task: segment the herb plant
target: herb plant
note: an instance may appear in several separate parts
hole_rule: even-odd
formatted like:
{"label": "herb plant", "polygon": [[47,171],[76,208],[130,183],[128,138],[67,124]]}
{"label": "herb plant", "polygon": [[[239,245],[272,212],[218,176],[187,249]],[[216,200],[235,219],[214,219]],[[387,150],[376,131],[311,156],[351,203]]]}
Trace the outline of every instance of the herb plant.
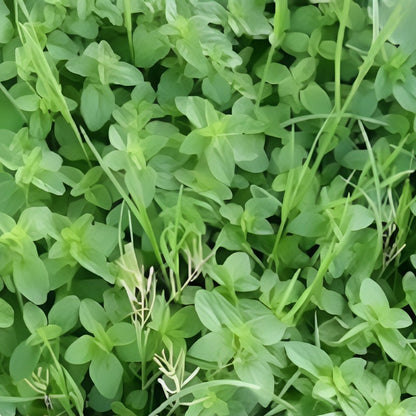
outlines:
{"label": "herb plant", "polygon": [[0,415],[237,416],[416,416],[416,360],[414,322],[416,312],[415,145],[416,81],[415,2],[384,0],[0,0]]}

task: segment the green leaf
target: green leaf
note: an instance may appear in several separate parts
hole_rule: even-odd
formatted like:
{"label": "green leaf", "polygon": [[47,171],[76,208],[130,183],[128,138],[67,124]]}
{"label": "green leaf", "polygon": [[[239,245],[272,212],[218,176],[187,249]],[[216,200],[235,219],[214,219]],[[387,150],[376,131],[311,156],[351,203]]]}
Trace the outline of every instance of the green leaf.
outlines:
{"label": "green leaf", "polygon": [[284,345],[288,356],[288,357],[295,365],[316,377],[316,378],[328,376],[326,377],[332,376],[332,368],[333,366],[332,361],[326,352],[315,346],[304,342],[291,341]]}
{"label": "green leaf", "polygon": [[256,71],[256,75],[263,79],[267,82],[271,84],[278,84],[282,82],[286,78],[290,77],[290,73],[288,68],[284,65],[276,62],[272,62],[268,68],[267,73],[264,73],[265,66],[260,66]]}
{"label": "green leaf", "polygon": [[198,71],[198,75],[203,76],[208,74],[208,62],[206,58],[202,52],[200,42],[196,39],[188,35],[188,37],[184,39],[178,39],[175,45],[178,52],[184,59]]}
{"label": "green leaf", "polygon": [[[10,215],[14,215],[22,206],[25,200],[23,189],[17,186],[13,177],[9,173],[2,172],[0,175],[0,194],[3,196],[0,200],[0,212]],[[2,123],[1,119],[0,123]],[[1,115],[1,108],[0,110]]]}
{"label": "green leaf", "polygon": [[347,110],[355,113],[354,114],[360,115],[366,117],[371,117],[377,109],[378,101],[376,93],[374,84],[366,80],[363,81],[354,97],[353,98]]}
{"label": "green leaf", "polygon": [[31,207],[24,210],[21,214],[18,223],[23,228],[30,238],[34,241],[44,238],[48,235],[54,235],[55,228],[53,223],[52,214],[48,207],[44,206],[45,207]]}
{"label": "green leaf", "polygon": [[374,214],[367,208],[363,206],[359,205],[351,205],[348,209],[348,214],[350,217],[350,224],[349,224],[351,231],[355,231],[367,228],[370,225],[374,222]]}
{"label": "green leaf", "polygon": [[132,65],[125,62],[118,62],[109,74],[108,81],[109,83],[126,86],[135,86],[143,81],[143,77],[141,73],[137,68]]}
{"label": "green leaf", "polygon": [[89,371],[91,378],[100,394],[106,398],[110,399],[115,397],[121,384],[123,372],[123,368],[120,362],[114,354],[101,352],[94,356],[91,362]]}
{"label": "green leaf", "polygon": [[36,174],[36,177],[33,178],[32,183],[39,188],[49,193],[57,195],[63,195],[65,191],[65,187],[64,187],[62,179],[59,174],[55,174],[57,172],[43,171]]}
{"label": "green leaf", "polygon": [[305,33],[297,32],[287,32],[282,44],[282,49],[284,49],[287,53],[295,55],[301,54],[307,51],[309,42],[309,37]]}
{"label": "green leaf", "polygon": [[182,97],[186,97],[191,92],[193,85],[193,80],[185,76],[182,72],[176,69],[172,68],[171,69],[164,71],[160,78],[160,81],[158,85],[157,94],[158,102],[162,105],[167,105],[172,106],[172,110],[175,109],[175,113],[179,114],[176,108],[176,99]]}
{"label": "green leaf", "polygon": [[181,307],[176,313],[174,313],[171,317],[167,325],[166,334],[171,337],[180,338],[190,338],[198,334],[201,329],[201,324],[199,320],[194,307],[192,306]]}
{"label": "green leaf", "polygon": [[246,202],[245,207],[246,212],[250,213],[251,215],[263,218],[268,218],[275,215],[277,209],[279,204],[278,200],[270,195],[266,197],[255,197],[250,199]]}
{"label": "green leaf", "polygon": [[47,325],[47,319],[45,313],[37,306],[29,302],[24,305],[23,312],[23,318],[25,323],[27,327],[31,333],[35,333],[36,329]]}
{"label": "green leaf", "polygon": [[149,166],[142,169],[138,169],[134,167],[129,168],[125,176],[125,182],[130,192],[135,199],[141,204],[145,207],[148,207],[151,203],[154,197],[156,188],[156,183],[157,175],[153,168]]}
{"label": "green leaf", "polygon": [[221,367],[227,364],[233,356],[234,352],[232,345],[233,335],[229,330],[224,328],[216,332],[211,332],[198,339],[192,346],[188,352],[190,356],[200,360],[217,363]]}
{"label": "green leaf", "polygon": [[256,385],[261,388],[259,391],[255,391],[255,393],[258,398],[259,402],[263,407],[267,407],[271,400],[274,392],[274,379],[272,371],[269,365],[264,361],[254,358],[242,361],[242,360],[234,360],[234,367],[237,374],[240,379],[245,382]]}
{"label": "green leaf", "polygon": [[79,315],[81,323],[85,329],[91,333],[95,334],[101,331],[99,329],[105,328],[108,322],[108,317],[101,305],[93,300],[88,298],[81,301],[79,311]]}
{"label": "green leaf", "polygon": [[2,127],[2,129],[9,129],[14,131],[18,131],[23,125],[24,121],[23,115],[13,106],[11,106],[9,100],[0,89],[0,124]]}
{"label": "green leaf", "polygon": [[94,185],[85,192],[85,199],[89,202],[97,206],[106,210],[110,210],[112,205],[113,201],[112,197],[107,187],[101,184]]}
{"label": "green leaf", "polygon": [[48,319],[49,323],[57,325],[61,328],[63,333],[67,332],[75,326],[78,321],[79,309],[80,305],[80,301],[78,297],[74,295],[69,295],[59,300],[54,304],[50,310],[48,315]]}
{"label": "green leaf", "polygon": [[233,150],[228,140],[224,137],[214,137],[206,149],[206,154],[208,165],[215,178],[227,185],[230,185],[234,175],[235,166]]}
{"label": "green leaf", "polygon": [[198,128],[202,128],[207,126],[213,123],[218,121],[218,116],[216,111],[213,106],[209,101],[202,98],[193,96],[194,97],[178,97],[174,100],[179,111],[186,116],[194,126]]}
{"label": "green leaf", "polygon": [[299,60],[295,65],[291,67],[291,71],[294,79],[297,83],[304,83],[308,81],[314,75],[316,68],[316,62],[315,58],[310,57]]}
{"label": "green leaf", "polygon": [[282,173],[298,167],[302,166],[303,161],[307,155],[306,150],[301,146],[292,142],[280,148],[275,154],[277,154],[276,161],[280,173]]}
{"label": "green leaf", "polygon": [[415,45],[412,40],[416,36],[416,32],[413,17],[416,12],[415,3],[410,0],[404,0],[400,3],[385,1],[381,2],[380,7],[380,16],[381,28],[385,25],[396,6],[397,7],[401,7],[402,12],[400,22],[396,27],[393,33],[389,38],[393,44],[399,44],[406,52],[410,53],[415,50]]}
{"label": "green leaf", "polygon": [[242,325],[242,321],[236,308],[221,295],[216,291],[210,292],[203,290],[199,290],[195,296],[195,308],[200,320],[205,327],[212,331],[216,331],[221,330],[223,324],[232,330],[237,328]]}
{"label": "green leaf", "polygon": [[97,346],[94,340],[94,338],[89,335],[83,335],[76,339],[73,343],[69,345],[65,352],[65,360],[72,364],[78,364],[76,365],[84,364],[91,361],[97,353]]}
{"label": "green leaf", "polygon": [[113,325],[107,330],[107,334],[109,337],[113,345],[116,346],[126,345],[132,343],[136,338],[136,331],[133,325],[129,323],[125,322],[118,322]]}
{"label": "green leaf", "polygon": [[335,291],[331,290],[327,290],[326,288],[322,288],[320,299],[320,303],[323,309],[328,313],[332,315],[342,315],[346,306],[346,302],[343,296],[339,293]]}
{"label": "green leaf", "polygon": [[48,35],[47,48],[52,57],[58,60],[68,60],[74,57],[78,53],[79,49],[78,45],[65,33],[59,30],[56,30]]}
{"label": "green leaf", "polygon": [[149,396],[148,391],[146,390],[132,390],[127,396],[126,400],[126,404],[130,407],[134,409],[140,410],[144,408],[147,403]]}
{"label": "green leaf", "polygon": [[249,257],[246,253],[240,252],[236,252],[227,258],[223,266],[227,271],[232,280],[234,290],[244,292],[256,290],[259,286],[260,282],[251,275],[251,266],[250,262]]}
{"label": "green leaf", "polygon": [[7,328],[13,325],[14,319],[14,311],[11,305],[4,300],[0,298],[0,328]]}
{"label": "green leaf", "polygon": [[135,416],[136,414],[129,409],[121,402],[113,402],[111,405],[111,410],[116,414],[114,415],[123,416]]}
{"label": "green leaf", "polygon": [[221,207],[219,211],[222,216],[230,221],[231,224],[238,225],[239,222],[244,211],[242,206],[238,205],[238,204],[231,203],[226,205],[221,206]]}
{"label": "green leaf", "polygon": [[321,214],[306,211],[301,213],[288,224],[287,228],[287,232],[298,235],[306,237],[318,237],[326,234],[327,230],[328,223],[325,217]]}
{"label": "green leaf", "polygon": [[319,45],[318,51],[321,56],[328,60],[335,60],[336,52],[336,42],[332,40],[323,40]]}
{"label": "green leaf", "polygon": [[385,310],[383,314],[379,315],[379,321],[381,325],[385,328],[405,328],[411,325],[413,321],[410,317],[404,310],[396,308],[391,308],[386,310]]}
{"label": "green leaf", "polygon": [[17,76],[17,70],[16,63],[13,61],[6,61],[0,63],[0,82],[6,81]]}
{"label": "green leaf", "polygon": [[30,379],[33,371],[34,371],[38,363],[39,359],[41,355],[41,349],[37,346],[32,346],[28,345],[24,340],[15,348],[10,359],[9,369],[10,371],[10,375],[15,381],[19,381],[25,378]]}
{"label": "green leaf", "polygon": [[416,277],[413,272],[407,272],[404,276],[402,281],[403,289],[406,295],[406,301],[408,302],[414,313],[416,313]]}
{"label": "green leaf", "polygon": [[396,99],[403,108],[408,111],[412,113],[416,113],[416,77],[415,81],[411,83],[397,83],[393,85],[393,94]]}
{"label": "green leaf", "polygon": [[315,384],[313,388],[313,392],[312,393],[314,397],[320,398],[324,400],[328,400],[335,396],[337,393],[337,391],[330,381],[326,380],[318,380]]}
{"label": "green leaf", "polygon": [[[232,134],[234,135],[229,135],[227,139],[231,145],[236,163],[240,165],[242,161],[243,162],[253,162],[260,161],[259,158],[263,157],[264,151],[264,146],[265,140],[263,135],[259,134]],[[230,122],[227,127],[227,130],[230,129]],[[263,127],[257,129],[262,131]]]}
{"label": "green leaf", "polygon": [[135,28],[133,35],[133,41],[135,56],[135,66],[143,68],[149,68],[151,67],[167,55],[170,49],[168,41],[157,29],[155,30],[148,31],[145,26],[140,25]]}
{"label": "green leaf", "polygon": [[339,161],[340,164],[345,167],[351,169],[363,170],[366,165],[369,161],[368,156],[368,150],[352,150],[347,153],[342,155],[342,157]]}
{"label": "green leaf", "polygon": [[20,259],[15,260],[13,264],[13,275],[16,287],[27,299],[36,304],[43,304],[46,300],[49,289],[49,282],[48,273],[42,260],[35,255],[25,255]]}
{"label": "green leaf", "polygon": [[228,4],[228,8],[230,12],[229,23],[234,32],[239,36],[243,33],[251,35],[268,35],[272,31],[269,23],[264,15],[264,1],[240,0],[229,0]]}
{"label": "green leaf", "polygon": [[344,379],[347,384],[360,380],[364,372],[364,369],[366,365],[366,361],[361,358],[354,357],[347,360],[342,363],[339,368],[340,368],[342,375]]}
{"label": "green leaf", "polygon": [[217,73],[212,76],[205,78],[202,83],[202,90],[204,95],[219,104],[226,104],[231,98],[232,94],[232,90],[230,84],[223,78]]}
{"label": "green leaf", "polygon": [[386,311],[390,310],[389,303],[385,294],[381,287],[372,279],[367,278],[362,281],[360,289],[360,299],[363,304],[370,307],[374,311],[377,316],[383,315]]}
{"label": "green leaf", "polygon": [[17,107],[24,111],[32,112],[37,110],[39,108],[40,98],[39,96],[35,95],[31,94],[33,95],[27,95],[21,96],[15,99],[15,104],[16,102]]}
{"label": "green leaf", "polygon": [[114,283],[115,278],[110,272],[106,259],[102,252],[96,249],[88,247],[85,247],[71,252],[72,255],[84,268],[101,277],[105,280],[110,283]]}
{"label": "green leaf", "polygon": [[241,227],[230,224],[226,224],[222,229],[217,239],[216,244],[219,247],[223,247],[229,250],[236,250],[240,251],[245,249],[248,245]]}
{"label": "green leaf", "polygon": [[245,319],[248,323],[252,333],[255,337],[261,341],[263,345],[273,345],[279,342],[282,338],[286,330],[286,325],[281,322],[274,314],[273,312],[257,300],[242,299],[240,303]]}
{"label": "green leaf", "polygon": [[12,38],[14,33],[14,29],[12,24],[8,18],[2,15],[0,15],[0,44],[2,43],[4,44],[9,42]]}
{"label": "green leaf", "polygon": [[35,333],[37,338],[40,338],[40,340],[36,342],[36,344],[45,342],[43,341],[46,340],[50,340],[58,338],[62,333],[62,331],[60,327],[56,325],[52,324],[51,325],[47,325],[43,327],[37,328]]}
{"label": "green leaf", "polygon": [[385,353],[395,361],[415,370],[416,366],[414,362],[414,354],[412,349],[408,346],[408,341],[398,330],[392,329],[388,329],[381,327],[377,329],[377,337]]}
{"label": "green leaf", "polygon": [[94,84],[90,83],[83,90],[81,96],[81,113],[88,128],[92,131],[98,131],[110,118],[112,113],[115,108],[115,98],[111,88],[107,85]]}
{"label": "green leaf", "polygon": [[393,82],[389,79],[389,75],[387,69],[385,65],[384,65],[379,68],[374,83],[374,89],[376,96],[378,100],[385,99],[391,95],[393,91]]}
{"label": "green leaf", "polygon": [[318,84],[314,83],[310,83],[304,90],[300,91],[300,100],[302,104],[310,113],[315,114],[328,114],[332,111],[332,106],[331,101],[325,90],[321,88]]}
{"label": "green leaf", "polygon": [[164,333],[170,318],[170,310],[168,305],[165,299],[162,295],[157,295],[154,301],[154,305],[151,312],[152,321],[150,324],[151,328],[152,328],[159,332]]}

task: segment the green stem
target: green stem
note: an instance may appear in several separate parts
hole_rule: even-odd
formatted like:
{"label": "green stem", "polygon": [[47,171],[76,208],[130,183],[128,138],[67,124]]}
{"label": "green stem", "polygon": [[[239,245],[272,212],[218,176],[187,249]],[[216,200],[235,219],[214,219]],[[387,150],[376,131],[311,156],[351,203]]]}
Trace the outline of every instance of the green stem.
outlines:
{"label": "green stem", "polygon": [[[306,121],[310,120],[314,120],[332,118],[338,117],[340,115],[337,113],[332,113],[330,114],[311,114],[299,116],[288,120],[281,123],[279,127],[285,128],[292,125]],[[370,123],[382,126],[388,126],[388,123],[374,118],[361,116],[362,115],[358,115],[351,113],[345,113],[341,114],[341,118],[345,118],[359,120]]]}
{"label": "green stem", "polygon": [[280,394],[279,396],[275,394],[273,396],[273,400],[281,406],[282,406],[287,410],[296,411],[295,407],[293,406],[288,402],[280,397]]}
{"label": "green stem", "polygon": [[[0,396],[0,403],[22,403],[29,402],[37,400],[44,400],[44,396],[23,397],[2,396]],[[64,395],[51,395],[48,397],[55,398],[59,398]]]}
{"label": "green stem", "polygon": [[130,56],[133,63],[135,62],[132,33],[132,27],[131,6],[131,0],[125,0],[123,1],[124,11],[124,24],[127,32],[127,36],[128,40]]}
{"label": "green stem", "polygon": [[[63,117],[71,127],[75,134],[89,166],[91,167],[90,161],[80,134],[66,102],[65,98],[61,90],[61,86],[58,82],[52,69],[44,54],[43,49],[40,43],[34,26],[30,19],[30,15],[23,0],[18,0],[14,2],[15,8],[16,24],[20,40],[23,46],[26,46],[32,56],[30,56],[34,69],[34,71],[46,91],[43,98],[53,101],[54,104]],[[28,22],[23,24],[18,21],[18,5],[21,8]]]}
{"label": "green stem", "polygon": [[280,46],[284,38],[287,25],[289,18],[289,10],[287,6],[287,0],[275,0],[275,12],[273,22],[273,32],[271,40],[271,46],[269,50],[262,78],[260,84],[259,90],[256,101],[255,106],[255,111],[259,108],[262,98],[266,81],[265,80],[269,70],[275,50]]}
{"label": "green stem", "polygon": [[274,52],[275,52],[276,46],[272,45],[269,50],[266,63],[264,69],[263,75],[261,80],[259,89],[255,105],[255,111],[258,110],[264,92],[265,84],[265,80],[269,70],[270,64],[271,64]]}
{"label": "green stem", "polygon": [[335,111],[339,112],[341,108],[341,71],[342,51],[345,33],[346,28],[346,24],[350,7],[351,0],[345,0],[344,3],[338,31],[336,47],[335,54]]}
{"label": "green stem", "polygon": [[310,286],[304,291],[290,311],[282,318],[282,321],[289,324],[297,323],[305,310],[309,303],[311,298],[318,287],[322,285],[325,274],[334,258],[338,250],[335,250],[335,239],[333,239],[330,246],[327,254],[322,262],[314,279]]}
{"label": "green stem", "polygon": [[0,83],[0,89],[6,97],[11,103],[15,108],[24,122],[28,123],[28,120],[26,116],[22,111],[17,105],[15,100],[10,94],[6,88],[5,88],[1,82]]}
{"label": "green stem", "polygon": [[[351,102],[368,72],[371,68],[377,55],[387,40],[394,31],[400,22],[403,5],[398,3],[385,26],[371,46],[369,51],[360,68],[359,72],[341,109],[333,118],[329,115],[318,133],[310,150],[307,158],[303,166],[300,177],[297,182],[297,186],[291,195],[289,210],[293,207],[293,202],[302,199],[305,193],[309,188],[322,161],[336,133],[338,126],[345,115],[348,108]],[[277,265],[277,253],[280,240],[283,233],[283,229],[286,225],[282,214],[282,221],[271,254],[268,259],[269,263],[273,260]],[[320,141],[320,147],[315,160],[308,175],[306,175],[307,169],[312,159],[312,154],[323,135],[325,130],[324,141]]]}
{"label": "green stem", "polygon": [[62,397],[60,401],[62,405],[68,414],[70,416],[76,416],[72,409],[71,403],[69,398],[70,396],[66,386],[65,376],[64,375],[61,366],[48,340],[44,337],[42,337],[44,344],[47,348],[53,360],[56,369],[60,379],[58,385],[63,393]]}
{"label": "green stem", "polygon": [[21,310],[21,311],[23,317],[23,312],[24,308],[23,299],[21,293],[16,288],[16,294],[20,310]]}
{"label": "green stem", "polygon": [[290,280],[290,282],[287,287],[280,301],[278,306],[275,311],[275,314],[279,317],[283,310],[286,305],[286,303],[288,300],[297,281],[301,271],[301,269],[298,269]]}
{"label": "green stem", "polygon": [[286,410],[288,409],[284,406],[280,404],[279,404],[264,415],[265,416],[273,416]]}
{"label": "green stem", "polygon": [[84,129],[80,127],[82,135],[96,158],[101,167],[126,203],[133,214],[139,222],[150,241],[157,260],[161,268],[164,278],[168,283],[168,276],[154,232],[149,218],[146,209],[143,204],[136,200],[133,201],[128,195],[109,168],[105,164],[100,154],[92,143]]}
{"label": "green stem", "polygon": [[158,372],[153,375],[153,376],[148,379],[146,384],[143,386],[142,390],[146,390],[151,386],[152,386],[157,379],[158,378],[160,377],[160,372]]}

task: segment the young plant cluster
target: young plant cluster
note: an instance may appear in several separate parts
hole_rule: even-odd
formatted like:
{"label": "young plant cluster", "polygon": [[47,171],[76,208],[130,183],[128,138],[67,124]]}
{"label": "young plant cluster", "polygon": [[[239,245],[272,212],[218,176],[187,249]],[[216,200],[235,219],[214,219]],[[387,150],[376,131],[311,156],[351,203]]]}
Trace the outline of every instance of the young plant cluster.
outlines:
{"label": "young plant cluster", "polygon": [[416,200],[414,187],[416,88],[416,1],[407,0],[0,0],[0,415],[237,416],[416,416],[416,361],[414,320],[416,312]]}

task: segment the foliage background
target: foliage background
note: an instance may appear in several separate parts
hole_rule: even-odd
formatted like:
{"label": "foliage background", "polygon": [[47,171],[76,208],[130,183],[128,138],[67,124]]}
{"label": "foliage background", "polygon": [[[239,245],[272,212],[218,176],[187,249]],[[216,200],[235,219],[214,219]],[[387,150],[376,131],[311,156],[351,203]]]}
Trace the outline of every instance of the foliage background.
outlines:
{"label": "foliage background", "polygon": [[201,416],[298,415],[416,415],[416,374],[413,321],[416,311],[414,158],[416,97],[415,3],[409,0],[332,1],[204,0],[0,0],[0,415],[172,415]]}

